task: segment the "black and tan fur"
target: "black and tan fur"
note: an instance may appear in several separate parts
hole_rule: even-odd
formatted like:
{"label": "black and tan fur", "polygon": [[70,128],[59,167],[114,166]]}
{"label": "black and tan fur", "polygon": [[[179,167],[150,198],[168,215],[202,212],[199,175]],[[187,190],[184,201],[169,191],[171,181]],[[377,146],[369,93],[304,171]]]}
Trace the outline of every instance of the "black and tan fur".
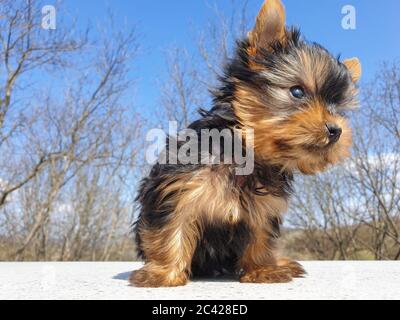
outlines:
{"label": "black and tan fur", "polygon": [[[135,227],[139,252],[145,261],[145,266],[132,274],[130,280],[133,285],[143,287],[184,286],[191,276],[213,276],[226,273],[238,274],[241,282],[267,283],[286,282],[306,274],[298,263],[277,256],[276,247],[283,215],[287,209],[294,172],[313,174],[323,171],[348,156],[351,143],[351,130],[342,113],[357,106],[357,95],[356,82],[360,79],[361,68],[357,58],[341,62],[319,45],[309,43],[302,39],[298,30],[285,28],[285,9],[279,0],[267,0],[260,11],[255,27],[244,40],[238,43],[236,57],[228,64],[219,90],[215,91],[213,108],[209,111],[201,111],[201,118],[189,127],[199,132],[203,129],[225,129],[254,128],[255,171],[251,176],[235,176],[235,165],[155,165],[147,178],[143,179],[139,192],[138,201],[141,207],[140,215]],[[341,128],[342,132],[339,140],[333,142],[328,139],[327,123]],[[302,100],[292,97],[290,89],[296,86],[303,87],[306,95]]]}

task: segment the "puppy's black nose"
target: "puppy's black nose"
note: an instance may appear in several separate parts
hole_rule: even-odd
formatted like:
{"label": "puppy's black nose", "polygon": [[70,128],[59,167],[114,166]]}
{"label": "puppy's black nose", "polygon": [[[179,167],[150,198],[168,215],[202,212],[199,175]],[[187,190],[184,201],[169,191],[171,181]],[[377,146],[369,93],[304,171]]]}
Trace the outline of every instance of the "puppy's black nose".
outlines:
{"label": "puppy's black nose", "polygon": [[336,125],[334,124],[326,124],[326,125],[328,132],[328,136],[329,140],[331,143],[335,143],[338,142],[342,134],[342,129]]}

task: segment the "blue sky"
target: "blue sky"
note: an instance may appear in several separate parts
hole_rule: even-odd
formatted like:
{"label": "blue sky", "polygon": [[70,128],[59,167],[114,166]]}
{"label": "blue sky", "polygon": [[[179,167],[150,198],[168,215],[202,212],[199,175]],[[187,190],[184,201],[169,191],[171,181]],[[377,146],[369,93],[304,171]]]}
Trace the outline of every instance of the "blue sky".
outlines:
{"label": "blue sky", "polygon": [[[110,1],[98,0],[68,0],[63,3],[69,12],[73,14],[77,20],[79,25],[83,27],[90,21],[94,23],[106,20],[108,7],[112,9],[121,24],[126,21],[128,25],[137,26],[140,36],[141,54],[134,64],[134,76],[138,82],[134,100],[143,108],[150,110],[156,108],[158,97],[157,82],[165,70],[165,50],[172,46],[186,47],[190,50],[195,50],[195,43],[194,38],[197,30],[204,29],[209,18],[213,17],[212,6],[216,1],[218,7],[228,14],[232,11],[232,0],[155,0],[151,1],[125,0],[114,0]],[[343,58],[357,56],[362,60],[364,76],[363,81],[369,81],[376,72],[380,62],[386,60],[392,60],[400,56],[400,43],[398,33],[400,29],[400,0],[383,0],[379,1],[367,0],[283,0],[287,10],[288,25],[298,25],[307,39],[320,43],[335,54],[341,54]],[[357,30],[344,30],[341,26],[342,15],[341,10],[344,5],[352,5],[356,8],[357,18]],[[249,10],[251,17],[255,17],[263,1],[259,0],[249,0]],[[241,1],[235,1],[237,6]]]}

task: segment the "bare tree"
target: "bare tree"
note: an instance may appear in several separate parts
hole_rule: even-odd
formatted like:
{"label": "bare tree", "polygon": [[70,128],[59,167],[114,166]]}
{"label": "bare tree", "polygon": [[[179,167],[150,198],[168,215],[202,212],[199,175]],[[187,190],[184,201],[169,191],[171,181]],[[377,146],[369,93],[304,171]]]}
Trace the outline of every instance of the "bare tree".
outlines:
{"label": "bare tree", "polygon": [[168,51],[166,58],[167,74],[167,78],[161,81],[161,105],[163,106],[163,110],[169,121],[176,121],[179,129],[187,128],[193,118],[195,110],[199,108],[203,100],[201,88],[199,91],[199,84],[197,71],[194,65],[195,57],[191,57],[187,51],[178,48],[174,48]]}
{"label": "bare tree", "polygon": [[359,118],[355,120],[356,132],[356,141],[354,149],[353,169],[348,171],[352,184],[360,196],[362,213],[358,215],[359,222],[368,227],[368,236],[363,241],[373,253],[375,259],[391,259],[398,260],[400,256],[400,180],[399,172],[400,168],[400,138],[399,134],[400,124],[398,115],[400,110],[400,64],[395,62],[391,65],[387,63],[383,65],[375,81],[368,85],[363,96],[363,107]]}
{"label": "bare tree", "polygon": [[[11,138],[16,136],[25,126],[31,126],[37,118],[29,112],[29,95],[23,94],[27,89],[31,90],[33,85],[28,81],[30,76],[45,69],[56,69],[65,65],[68,54],[79,50],[86,44],[86,37],[74,35],[70,28],[63,29],[68,31],[48,32],[41,27],[41,4],[37,1],[13,1],[3,0],[0,9],[0,40],[1,44],[0,55],[0,148]],[[19,174],[17,179],[12,179],[7,182],[0,191],[0,207],[4,205],[7,197],[30,181],[50,160],[52,154],[40,154],[32,164],[23,174]]]}
{"label": "bare tree", "polygon": [[177,121],[179,130],[185,128],[194,120],[198,108],[206,108],[211,103],[209,91],[215,89],[218,83],[218,79],[223,73],[223,68],[227,61],[232,58],[236,40],[243,38],[250,29],[247,7],[248,1],[240,2],[231,0],[232,11],[228,15],[218,7],[217,3],[209,4],[210,10],[213,14],[204,30],[196,31],[193,38],[197,41],[196,45],[197,51],[191,52],[187,49],[174,47],[166,51],[166,77],[161,79],[161,104],[163,108],[163,112],[168,120]]}
{"label": "bare tree", "polygon": [[[43,30],[40,25],[40,1],[2,1],[0,38],[2,45],[0,58],[5,74],[0,92],[0,150],[0,219],[2,227],[0,233],[7,243],[8,253],[3,259],[30,260],[46,260],[50,259],[73,260],[110,259],[117,242],[125,242],[128,227],[133,215],[132,203],[135,160],[140,149],[138,143],[141,130],[141,121],[133,108],[130,93],[133,83],[129,72],[138,48],[134,29],[121,31],[114,29],[111,16],[107,26],[97,31],[96,39],[87,31],[80,35],[59,19],[56,31]],[[29,79],[38,79],[39,84],[30,83]]]}

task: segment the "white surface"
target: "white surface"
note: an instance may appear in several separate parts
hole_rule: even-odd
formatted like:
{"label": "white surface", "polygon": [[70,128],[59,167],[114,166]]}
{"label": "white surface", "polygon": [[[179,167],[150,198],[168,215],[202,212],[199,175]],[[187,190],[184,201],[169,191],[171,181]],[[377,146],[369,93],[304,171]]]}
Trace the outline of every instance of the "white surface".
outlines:
{"label": "white surface", "polygon": [[265,284],[241,284],[233,279],[208,280],[204,279],[193,281],[185,287],[154,289],[128,287],[127,279],[131,270],[139,268],[141,263],[127,263],[0,263],[0,299],[153,299],[176,299],[180,300],[227,299],[241,300],[254,299],[400,299],[400,262],[307,262],[303,263],[308,273],[307,278],[297,279],[290,283],[269,285]]}

